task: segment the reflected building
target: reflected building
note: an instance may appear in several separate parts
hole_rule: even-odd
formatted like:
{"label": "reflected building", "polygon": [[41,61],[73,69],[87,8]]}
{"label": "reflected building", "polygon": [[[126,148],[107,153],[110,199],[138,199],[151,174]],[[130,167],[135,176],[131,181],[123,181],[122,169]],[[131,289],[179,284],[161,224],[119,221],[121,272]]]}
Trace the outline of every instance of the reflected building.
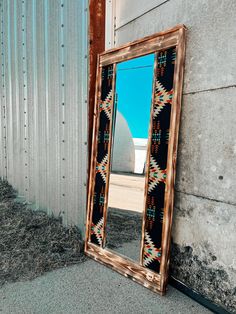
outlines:
{"label": "reflected building", "polygon": [[116,119],[114,138],[113,153],[112,172],[133,173],[140,174],[144,173],[146,158],[147,147],[147,143],[148,139],[140,138],[133,138],[130,129],[126,120],[122,114],[117,110]]}

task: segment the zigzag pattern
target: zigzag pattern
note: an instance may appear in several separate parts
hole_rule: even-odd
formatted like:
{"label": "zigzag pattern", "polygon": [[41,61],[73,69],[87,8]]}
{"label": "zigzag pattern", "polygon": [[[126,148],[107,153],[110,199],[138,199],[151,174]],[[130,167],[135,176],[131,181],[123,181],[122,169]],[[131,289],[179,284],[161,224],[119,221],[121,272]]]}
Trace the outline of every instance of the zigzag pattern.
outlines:
{"label": "zigzag pattern", "polygon": [[91,234],[94,234],[96,237],[100,246],[102,243],[103,227],[103,220],[104,222],[103,216],[98,222],[96,225],[93,223],[92,222],[91,230]]}
{"label": "zigzag pattern", "polygon": [[144,266],[147,266],[154,261],[157,260],[160,262],[161,258],[161,249],[162,248],[158,249],[155,247],[153,242],[150,236],[147,231],[145,231],[144,248],[144,257],[143,262]]}
{"label": "zigzag pattern", "polygon": [[154,158],[151,155],[150,160],[150,164],[149,177],[148,188],[148,192],[151,192],[156,186],[159,182],[166,182],[166,169],[162,170],[156,162]]}
{"label": "zigzag pattern", "polygon": [[111,120],[111,110],[112,94],[112,89],[111,89],[105,99],[100,105],[100,112],[103,111],[104,111],[109,120]]}
{"label": "zigzag pattern", "polygon": [[155,118],[166,105],[167,103],[172,104],[173,93],[173,89],[172,89],[169,91],[166,90],[161,83],[157,80],[156,81],[155,91],[154,102],[154,116]]}
{"label": "zigzag pattern", "polygon": [[100,173],[101,176],[104,182],[105,183],[106,183],[107,171],[108,159],[108,155],[107,153],[99,164],[97,161],[96,172],[96,173]]}

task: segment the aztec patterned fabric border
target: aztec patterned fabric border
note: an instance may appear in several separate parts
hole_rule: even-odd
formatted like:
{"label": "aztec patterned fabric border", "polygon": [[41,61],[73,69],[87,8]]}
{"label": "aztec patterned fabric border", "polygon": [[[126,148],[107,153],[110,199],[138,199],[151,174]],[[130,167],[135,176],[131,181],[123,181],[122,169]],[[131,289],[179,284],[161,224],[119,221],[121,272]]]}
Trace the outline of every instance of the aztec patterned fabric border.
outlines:
{"label": "aztec patterned fabric border", "polygon": [[171,109],[173,96],[173,85],[174,71],[176,56],[176,48],[171,48],[166,50],[158,52],[156,55],[157,59],[157,64],[155,84],[153,110],[152,131],[150,147],[150,167],[148,175],[148,188],[146,206],[144,246],[143,265],[152,270],[158,272],[160,271],[162,232],[164,205],[165,188],[166,180],[167,157],[168,151],[169,133]]}
{"label": "aztec patterned fabric border", "polygon": [[110,130],[112,123],[111,115],[112,113],[112,103],[113,99],[112,95],[113,73],[113,65],[102,67],[101,100],[99,104],[99,120],[98,139],[97,148],[96,167],[96,171],[95,184],[93,196],[93,210],[92,214],[91,235],[91,242],[98,245],[102,245],[103,231],[103,225],[104,221],[103,217],[105,196],[108,168],[109,161],[108,160],[109,138]]}

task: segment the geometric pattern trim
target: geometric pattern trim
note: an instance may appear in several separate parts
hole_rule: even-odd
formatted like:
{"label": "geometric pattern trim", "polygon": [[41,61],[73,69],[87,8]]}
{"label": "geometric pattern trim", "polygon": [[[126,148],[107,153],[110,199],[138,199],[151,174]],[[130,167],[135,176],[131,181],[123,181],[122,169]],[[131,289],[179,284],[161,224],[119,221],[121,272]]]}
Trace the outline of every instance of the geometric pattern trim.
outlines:
{"label": "geometric pattern trim", "polygon": [[96,173],[99,173],[101,176],[105,184],[106,184],[107,170],[108,172],[107,166],[108,168],[108,154],[106,154],[100,163],[97,163],[96,168]]}
{"label": "geometric pattern trim", "polygon": [[96,155],[95,184],[93,194],[92,224],[91,225],[91,242],[100,246],[102,245],[102,241],[104,224],[104,207],[106,200],[106,190],[108,167],[109,166],[108,153],[110,138],[110,133],[112,125],[112,121],[113,93],[112,87],[113,83],[113,65],[102,66],[101,77],[101,97],[99,102],[98,119],[99,128],[98,129],[97,156]]}
{"label": "geometric pattern trim", "polygon": [[148,232],[145,232],[145,236],[144,241],[145,242],[144,249],[144,259],[143,264],[144,266],[148,266],[150,264],[154,261],[158,261],[160,264],[161,254],[161,248],[157,249],[154,244]]}
{"label": "geometric pattern trim", "polygon": [[162,170],[158,165],[153,156],[151,156],[150,159],[150,168],[149,177],[148,188],[148,192],[150,192],[157,186],[159,182],[166,182],[166,169]]}
{"label": "geometric pattern trim", "polygon": [[172,89],[169,91],[166,90],[163,86],[159,80],[156,80],[155,88],[154,105],[154,117],[156,117],[164,107],[168,104],[172,104],[173,93],[173,89]]}
{"label": "geometric pattern trim", "polygon": [[110,90],[110,91],[106,97],[104,101],[101,102],[100,107],[99,106],[100,111],[104,111],[109,120],[111,120],[111,110],[112,94],[112,90]]}
{"label": "geometric pattern trim", "polygon": [[165,191],[167,172],[166,174],[169,139],[169,134],[171,111],[173,104],[174,91],[173,86],[174,71],[176,58],[176,47],[163,50],[156,53],[156,65],[155,74],[156,72],[153,100],[151,128],[151,137],[149,140],[150,157],[149,162],[150,165],[148,173],[148,188],[145,209],[145,239],[143,247],[144,252],[143,257],[143,265],[148,268],[156,272],[160,272],[162,236],[164,210],[165,206]]}
{"label": "geometric pattern trim", "polygon": [[95,235],[96,238],[99,245],[103,244],[102,243],[103,227],[103,223],[104,221],[103,216],[98,222],[97,224],[92,223],[91,231],[91,235]]}

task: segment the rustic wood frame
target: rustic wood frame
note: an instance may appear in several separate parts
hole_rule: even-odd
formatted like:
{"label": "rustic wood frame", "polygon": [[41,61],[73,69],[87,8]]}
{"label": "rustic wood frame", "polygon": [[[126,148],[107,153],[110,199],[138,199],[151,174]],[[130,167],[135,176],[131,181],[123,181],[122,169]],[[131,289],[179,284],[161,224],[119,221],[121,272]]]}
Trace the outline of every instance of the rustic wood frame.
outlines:
{"label": "rustic wood frame", "polygon": [[[174,198],[174,188],[176,167],[178,136],[180,117],[185,53],[185,39],[186,27],[183,25],[179,25],[169,30],[152,35],[117,48],[106,51],[98,55],[97,74],[95,100],[92,148],[90,168],[89,187],[87,210],[86,235],[85,242],[85,253],[92,258],[112,268],[148,288],[163,295],[166,291],[168,275],[170,252],[171,227],[172,223]],[[99,115],[98,106],[101,95],[101,70],[103,66],[114,64],[115,69],[116,63],[144,55],[157,52],[172,47],[176,47],[177,51],[177,56],[174,74],[174,95],[170,121],[170,136],[168,149],[167,166],[167,176],[165,192],[165,200],[162,239],[162,247],[163,249],[161,259],[160,273],[156,273],[147,268],[142,266],[143,246],[143,240],[142,243],[140,264],[134,262],[129,259],[115,253],[110,250],[104,248],[104,242],[105,236],[104,234],[102,247],[91,243],[90,239],[92,210],[92,201],[96,164],[97,140],[99,121]],[[104,215],[104,225],[106,225],[107,197],[105,197]],[[143,221],[142,240],[144,239],[144,219]],[[147,173],[146,180],[145,190],[147,190]],[[149,141],[150,139],[151,126],[149,132]],[[146,154],[150,156],[150,149]],[[109,185],[109,176],[107,186]],[[108,196],[108,187],[106,191]],[[109,145],[111,148],[111,140]],[[113,83],[115,85],[115,78]]]}

